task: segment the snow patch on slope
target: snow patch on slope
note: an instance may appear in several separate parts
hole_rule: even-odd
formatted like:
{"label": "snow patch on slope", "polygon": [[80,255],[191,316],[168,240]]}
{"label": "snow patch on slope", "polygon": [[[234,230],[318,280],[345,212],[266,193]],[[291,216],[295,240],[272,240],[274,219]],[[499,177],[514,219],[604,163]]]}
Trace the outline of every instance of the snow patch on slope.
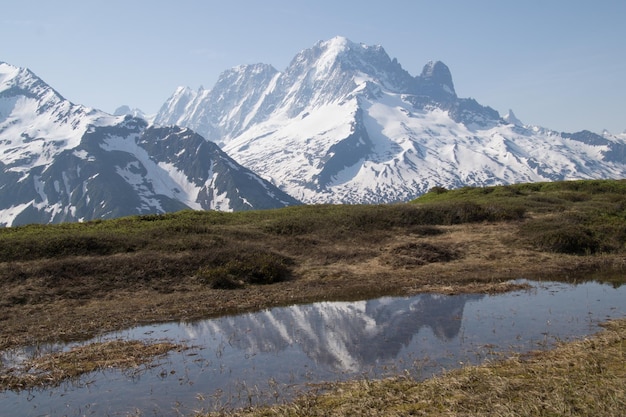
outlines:
{"label": "snow patch on slope", "polygon": [[[196,201],[199,188],[190,182],[186,176],[171,164],[161,162],[157,164],[144,149],[137,145],[137,140],[141,134],[136,134],[128,137],[111,136],[105,140],[101,147],[106,151],[123,151],[135,156],[138,162],[134,162],[126,166],[117,168],[119,174],[123,177],[134,187],[144,203],[149,207],[163,211],[158,200],[153,197],[154,194],[166,196],[172,198],[179,199],[188,206],[195,209],[202,209]],[[144,168],[147,172],[142,172]]]}
{"label": "snow patch on slope", "polygon": [[304,112],[296,119],[290,119],[285,116],[253,126],[235,140],[228,143],[224,148],[226,153],[233,156],[241,164],[250,168],[297,199],[310,199],[316,192],[310,189],[314,184],[307,184],[301,178],[311,178],[320,172],[323,167],[324,159],[329,157],[329,150],[337,137],[347,137],[351,133],[357,106],[356,99],[342,104],[334,103]]}
{"label": "snow patch on slope", "polygon": [[0,209],[0,226],[8,226],[12,225],[16,217],[23,212],[23,211],[34,203],[34,201],[29,202],[21,204],[10,207],[6,209]]}

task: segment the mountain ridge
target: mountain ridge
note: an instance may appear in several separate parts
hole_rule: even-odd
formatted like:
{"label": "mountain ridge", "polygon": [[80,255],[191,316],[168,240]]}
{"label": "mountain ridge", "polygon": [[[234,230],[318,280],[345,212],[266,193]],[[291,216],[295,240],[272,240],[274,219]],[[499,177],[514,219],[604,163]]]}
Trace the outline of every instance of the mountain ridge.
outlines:
{"label": "mountain ridge", "polygon": [[[157,114],[156,123],[194,126],[206,138],[217,143],[236,160],[300,200],[309,203],[384,203],[411,200],[435,186],[453,188],[467,185],[482,186],[519,182],[574,179],[625,177],[626,167],[616,156],[624,153],[624,138],[617,136],[566,134],[521,123],[517,118],[503,117],[495,110],[472,99],[457,97],[450,69],[441,61],[428,61],[419,75],[411,76],[397,60],[389,57],[382,46],[370,46],[355,43],[342,36],[318,43],[297,53],[286,68],[259,83],[244,75],[245,83],[219,84],[204,93],[230,99],[209,103],[197,94],[188,101],[184,111],[177,114],[173,109],[180,109],[182,101],[174,95],[162,106],[169,111]],[[253,97],[254,104],[243,111],[242,97]],[[251,85],[253,94],[246,96],[243,85]],[[200,120],[212,129],[203,130]],[[210,117],[209,111],[221,117]]]}
{"label": "mountain ridge", "polygon": [[71,103],[29,70],[0,63],[0,199],[0,225],[9,226],[30,223],[52,223],[109,218],[138,214],[155,214],[186,209],[231,211],[282,207],[300,203],[237,163],[213,143],[206,140],[188,128],[149,126],[145,120],[127,115],[113,116],[100,111]]}

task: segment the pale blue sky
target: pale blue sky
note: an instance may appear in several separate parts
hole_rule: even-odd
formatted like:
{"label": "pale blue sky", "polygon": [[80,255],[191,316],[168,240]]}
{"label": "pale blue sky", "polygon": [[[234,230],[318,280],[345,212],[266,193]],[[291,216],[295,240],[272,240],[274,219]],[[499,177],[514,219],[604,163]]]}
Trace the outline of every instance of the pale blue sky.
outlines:
{"label": "pale blue sky", "polygon": [[122,103],[154,113],[179,85],[211,88],[223,70],[241,64],[264,62],[283,71],[295,54],[317,42],[338,35],[367,44],[379,44],[412,75],[417,75],[428,60],[441,60],[450,67],[458,96],[471,97],[505,114],[510,107],[523,122],[569,132],[587,129],[600,133],[604,128],[618,134],[626,129],[626,0],[520,0],[516,1],[462,0],[391,0],[381,1],[325,0],[309,1],[287,0],[240,1],[182,0],[163,1],[115,0],[3,1],[0,17],[0,61],[29,68],[71,101],[112,112]]}

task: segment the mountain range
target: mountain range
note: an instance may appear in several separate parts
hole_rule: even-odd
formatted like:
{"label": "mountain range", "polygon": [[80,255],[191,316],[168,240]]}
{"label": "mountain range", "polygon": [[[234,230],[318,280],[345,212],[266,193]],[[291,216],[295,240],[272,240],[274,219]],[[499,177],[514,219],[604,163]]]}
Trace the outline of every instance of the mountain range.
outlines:
{"label": "mountain range", "polygon": [[10,226],[28,223],[58,223],[190,209],[227,211],[272,208],[303,203],[385,203],[410,200],[436,186],[449,188],[527,182],[593,178],[625,178],[626,135],[588,132],[564,133],[522,123],[511,111],[505,116],[473,99],[457,97],[450,69],[440,61],[427,62],[419,75],[411,75],[381,47],[358,44],[337,36],[298,53],[283,72],[267,64],[243,65],[224,71],[212,89],[179,87],[151,118],[136,109],[121,106],[113,115],[70,102],[29,70],[0,62],[0,225]]}
{"label": "mountain range", "polygon": [[225,211],[274,208],[300,203],[270,183],[238,164],[216,145],[187,128],[149,126],[143,119],[129,116],[115,116],[69,102],[29,70],[0,62],[0,225],[9,226],[31,223],[57,223],[176,211],[184,209],[212,209]]}
{"label": "mountain range", "polygon": [[231,157],[305,203],[383,203],[410,200],[435,186],[454,188],[467,185],[478,186],[523,182],[624,177],[625,136],[597,135],[587,131],[570,134],[522,124],[512,112],[502,117],[498,112],[471,99],[457,97],[449,68],[443,62],[428,62],[418,76],[412,76],[380,46],[358,44],[337,36],[298,53],[283,72],[265,64],[245,65],[225,71],[211,90],[181,87],[166,101],[154,119],[157,124],[173,124],[190,127],[206,138],[219,144]]}

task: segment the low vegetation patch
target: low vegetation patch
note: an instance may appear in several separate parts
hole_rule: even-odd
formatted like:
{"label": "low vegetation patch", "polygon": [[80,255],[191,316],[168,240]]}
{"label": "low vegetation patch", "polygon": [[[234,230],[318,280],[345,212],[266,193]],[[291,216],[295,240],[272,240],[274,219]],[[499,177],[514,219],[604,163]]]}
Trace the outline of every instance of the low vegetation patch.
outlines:
{"label": "low vegetation patch", "polygon": [[602,250],[608,252],[616,249],[607,242],[602,242],[599,232],[579,221],[574,221],[566,216],[553,216],[531,221],[524,225],[520,231],[520,235],[533,246],[540,250],[544,251],[568,254],[583,255],[589,255],[594,254]]}
{"label": "low vegetation patch", "polygon": [[13,390],[17,391],[46,386],[55,386],[68,379],[74,379],[91,372],[104,369],[115,368],[134,372],[138,372],[141,366],[148,366],[156,358],[164,355],[173,350],[185,349],[187,347],[166,342],[146,343],[138,341],[117,341],[98,343],[77,347],[69,351],[45,355],[28,361],[15,368],[0,368],[0,390]]}
{"label": "low vegetation patch", "polygon": [[196,275],[199,281],[208,284],[211,288],[220,289],[232,289],[241,288],[247,284],[264,285],[285,281],[290,277],[291,272],[288,266],[289,260],[276,254],[270,253],[254,253],[250,254],[241,254],[235,259],[228,260],[225,264],[211,267],[204,267],[199,270]]}
{"label": "low vegetation patch", "polygon": [[447,245],[439,244],[435,244],[424,242],[412,242],[393,247],[387,257],[387,262],[394,267],[411,267],[424,265],[437,262],[448,262],[459,258],[463,255],[460,251]]}

